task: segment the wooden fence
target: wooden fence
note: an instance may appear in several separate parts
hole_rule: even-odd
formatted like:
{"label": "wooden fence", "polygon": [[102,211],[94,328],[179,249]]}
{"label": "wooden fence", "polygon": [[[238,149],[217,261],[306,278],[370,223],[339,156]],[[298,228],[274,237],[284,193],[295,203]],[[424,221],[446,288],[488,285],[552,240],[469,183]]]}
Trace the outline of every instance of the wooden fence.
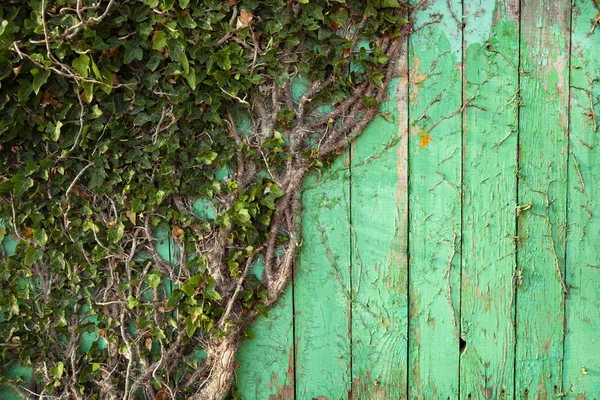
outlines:
{"label": "wooden fence", "polygon": [[257,337],[244,343],[238,357],[237,384],[243,399],[554,399],[600,399],[600,145],[597,116],[600,90],[600,10],[594,0],[514,0],[432,0],[416,15],[415,32],[408,41],[399,79],[384,113],[329,170],[312,176],[305,185],[304,240],[294,282],[277,308],[250,330]]}

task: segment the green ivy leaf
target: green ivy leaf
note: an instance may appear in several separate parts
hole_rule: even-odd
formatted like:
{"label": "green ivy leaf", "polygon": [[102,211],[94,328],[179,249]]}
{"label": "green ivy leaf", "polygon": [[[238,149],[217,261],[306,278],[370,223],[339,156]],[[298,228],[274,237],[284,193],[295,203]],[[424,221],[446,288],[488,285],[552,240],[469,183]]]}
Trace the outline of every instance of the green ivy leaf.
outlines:
{"label": "green ivy leaf", "polygon": [[48,70],[37,68],[35,68],[31,70],[31,74],[32,74],[34,78],[31,87],[33,91],[36,95],[38,94],[41,87],[43,85],[46,83],[50,75],[50,71]]}
{"label": "green ivy leaf", "polygon": [[153,49],[156,50],[160,50],[167,46],[166,36],[164,31],[160,30],[162,31],[156,31],[154,35]]}
{"label": "green ivy leaf", "polygon": [[217,301],[222,299],[221,295],[216,291],[214,285],[212,285],[208,287],[207,288],[204,292],[204,296],[208,299],[212,300]]}
{"label": "green ivy leaf", "polygon": [[86,97],[88,103],[91,103],[93,99],[94,87],[94,83],[90,82],[82,82],[81,84],[84,89]]}
{"label": "green ivy leaf", "polygon": [[0,81],[12,75],[13,73],[12,65],[11,63],[4,55],[0,54]]}
{"label": "green ivy leaf", "polygon": [[13,192],[14,196],[18,198],[22,196],[27,190],[33,187],[34,183],[33,179],[23,174],[16,174],[10,179],[13,184]]}
{"label": "green ivy leaf", "polygon": [[147,275],[146,280],[146,281],[150,287],[155,289],[159,286],[162,281],[162,276],[158,273],[151,273]]}
{"label": "green ivy leaf", "polygon": [[90,63],[90,57],[85,54],[81,54],[78,58],[74,59],[71,65],[77,71],[78,71],[83,78],[88,78]]}
{"label": "green ivy leaf", "polygon": [[115,243],[119,242],[122,238],[124,234],[124,227],[125,229],[124,223],[120,222],[115,226],[113,226],[109,228],[107,234],[107,238],[114,243]]}
{"label": "green ivy leaf", "polygon": [[248,209],[243,208],[239,210],[238,210],[236,215],[240,221],[240,222],[245,223],[249,222],[251,218]]}
{"label": "green ivy leaf", "polygon": [[[180,19],[179,24],[182,28],[190,29],[194,29],[198,26],[196,22],[191,18],[190,14],[186,14]],[[188,1],[190,0],[186,0],[184,1]]]}
{"label": "green ivy leaf", "polygon": [[204,165],[209,165],[213,163],[213,161],[217,158],[218,154],[218,153],[211,151],[201,151],[203,152],[199,152],[195,159],[199,162],[206,164]]}
{"label": "green ivy leaf", "polygon": [[43,258],[43,251],[40,249],[32,246],[28,246],[25,250],[25,256],[24,261],[26,265],[31,265],[42,260]]}
{"label": "green ivy leaf", "polygon": [[227,70],[231,69],[230,51],[228,50],[220,50],[211,56],[211,60],[215,63],[221,68]]}
{"label": "green ivy leaf", "polygon": [[194,68],[192,67],[189,68],[189,73],[187,73],[183,75],[184,77],[187,81],[191,89],[194,90],[196,87],[197,83],[196,76],[196,72]]}
{"label": "green ivy leaf", "polygon": [[5,181],[0,183],[0,193],[8,193],[12,191],[14,186],[14,184],[11,180],[7,180]]}
{"label": "green ivy leaf", "polygon": [[175,289],[171,294],[166,304],[166,308],[171,308],[177,306],[181,300],[185,297],[185,293],[179,289]]}
{"label": "green ivy leaf", "polygon": [[54,366],[50,368],[50,372],[49,372],[51,376],[57,379],[59,379],[63,376],[65,369],[64,364],[62,361],[58,361]]}
{"label": "green ivy leaf", "polygon": [[45,230],[43,228],[38,230],[34,230],[34,237],[37,243],[41,246],[45,246],[48,241],[48,236]]}
{"label": "green ivy leaf", "polygon": [[399,4],[398,0],[381,0],[380,5],[381,8],[396,8],[400,7],[400,2]]}
{"label": "green ivy leaf", "polygon": [[128,296],[127,299],[127,307],[131,310],[142,305],[142,304],[139,300],[132,296]]}
{"label": "green ivy leaf", "polygon": [[98,85],[99,89],[106,93],[107,95],[111,93],[112,92],[112,88],[113,82],[112,73],[108,70],[103,68],[100,72],[101,78],[98,78],[106,85]]}
{"label": "green ivy leaf", "polygon": [[61,130],[63,124],[61,121],[57,121],[55,125],[53,124],[49,124],[47,130],[46,128],[46,133],[48,133],[51,140],[56,141],[60,138]]}
{"label": "green ivy leaf", "polygon": [[102,112],[96,103],[92,108],[92,109],[89,115],[87,116],[91,119],[95,119],[101,116],[102,114]]}
{"label": "green ivy leaf", "polygon": [[191,322],[191,319],[187,318],[185,323],[186,327],[186,333],[188,337],[192,337],[198,327],[198,324],[195,322]]}
{"label": "green ivy leaf", "polygon": [[203,278],[202,275],[195,275],[197,276],[193,276],[189,279],[182,285],[181,289],[186,295],[191,297],[195,294],[196,290],[198,287]]}
{"label": "green ivy leaf", "polygon": [[264,318],[268,318],[268,314],[267,309],[264,304],[259,302],[260,303],[256,303],[256,307],[262,317],[263,316]]}
{"label": "green ivy leaf", "polygon": [[383,88],[383,79],[385,76],[382,72],[378,71],[373,71],[370,76],[371,81],[375,86],[379,88]]}
{"label": "green ivy leaf", "polygon": [[125,50],[123,61],[124,64],[129,64],[135,60],[141,61],[143,57],[143,51],[141,47],[140,47],[138,43],[134,43],[127,41],[122,44]]}

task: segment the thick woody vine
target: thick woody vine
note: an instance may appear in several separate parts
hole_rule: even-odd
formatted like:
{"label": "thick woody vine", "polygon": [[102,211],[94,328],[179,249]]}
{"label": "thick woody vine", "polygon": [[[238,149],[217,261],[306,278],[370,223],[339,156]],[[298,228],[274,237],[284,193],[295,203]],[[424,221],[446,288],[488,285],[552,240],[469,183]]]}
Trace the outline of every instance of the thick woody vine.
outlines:
{"label": "thick woody vine", "polygon": [[[397,70],[395,65],[407,29],[405,5],[397,0],[217,0],[197,1],[34,0],[26,2],[4,1],[0,6],[0,177],[0,240],[9,236],[18,243],[13,253],[2,249],[0,267],[0,319],[1,381],[24,398],[121,399],[219,399],[227,396],[234,374],[234,356],[247,325],[276,302],[290,279],[300,242],[300,190],[303,177],[310,169],[322,167],[374,119]],[[6,377],[7,368],[18,363],[33,370],[31,382]],[[171,256],[164,258],[156,250],[160,240],[171,241]],[[265,265],[260,281],[252,269],[258,262]],[[198,214],[198,203],[210,211]]]}

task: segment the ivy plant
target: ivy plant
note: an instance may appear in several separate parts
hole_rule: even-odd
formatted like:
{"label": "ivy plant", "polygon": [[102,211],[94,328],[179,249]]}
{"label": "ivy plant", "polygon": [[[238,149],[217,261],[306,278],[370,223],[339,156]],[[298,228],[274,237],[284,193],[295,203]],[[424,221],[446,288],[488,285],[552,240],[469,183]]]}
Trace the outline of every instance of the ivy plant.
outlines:
{"label": "ivy plant", "polygon": [[[309,170],[322,167],[379,115],[378,107],[385,99],[408,28],[406,3],[398,0],[9,0],[0,2],[0,215],[3,219],[0,240],[9,235],[18,241],[14,254],[2,253],[0,264],[0,345],[2,364],[18,363],[33,369],[32,383],[0,378],[24,398],[119,399],[222,399],[229,393],[234,372],[234,356],[247,325],[275,303],[290,280],[300,243],[301,181]],[[171,242],[171,257],[163,258],[155,248],[160,239]],[[260,280],[251,271],[259,260],[265,267]]]}

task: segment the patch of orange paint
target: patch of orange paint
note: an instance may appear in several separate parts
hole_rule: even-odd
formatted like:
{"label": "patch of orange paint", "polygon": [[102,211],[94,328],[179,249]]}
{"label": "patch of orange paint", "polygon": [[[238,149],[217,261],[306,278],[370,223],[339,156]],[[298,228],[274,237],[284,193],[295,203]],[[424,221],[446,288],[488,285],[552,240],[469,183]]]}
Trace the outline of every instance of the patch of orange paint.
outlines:
{"label": "patch of orange paint", "polygon": [[428,132],[424,130],[421,130],[419,133],[420,138],[419,143],[419,147],[422,148],[426,147],[432,140],[432,139]]}

